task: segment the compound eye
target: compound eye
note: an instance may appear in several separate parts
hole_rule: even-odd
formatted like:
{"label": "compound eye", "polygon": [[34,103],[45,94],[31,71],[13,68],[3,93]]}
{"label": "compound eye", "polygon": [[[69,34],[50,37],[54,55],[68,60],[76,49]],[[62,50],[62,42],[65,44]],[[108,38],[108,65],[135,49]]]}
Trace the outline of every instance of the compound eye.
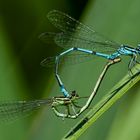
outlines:
{"label": "compound eye", "polygon": [[74,97],[79,97],[79,96],[76,92],[75,90],[71,92],[71,96],[73,97],[76,96]]}

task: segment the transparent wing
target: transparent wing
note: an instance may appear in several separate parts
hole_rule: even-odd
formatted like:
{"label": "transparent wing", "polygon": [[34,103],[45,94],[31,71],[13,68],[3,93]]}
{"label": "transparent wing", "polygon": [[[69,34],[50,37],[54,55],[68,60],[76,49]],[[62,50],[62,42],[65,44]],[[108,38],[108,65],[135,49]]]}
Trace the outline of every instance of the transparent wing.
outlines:
{"label": "transparent wing", "polygon": [[43,100],[27,101],[21,101],[11,102],[13,101],[7,102],[1,102],[0,105],[0,123],[11,121],[13,121],[21,117],[24,117],[28,115],[35,110],[41,107],[42,105],[51,104],[52,100],[50,99],[46,99],[48,100]]}
{"label": "transparent wing", "polygon": [[[59,65],[67,66],[76,64],[88,61],[88,60],[92,60],[93,59],[93,55],[89,54],[73,53],[75,54],[68,54],[63,57],[62,56],[59,60]],[[47,67],[55,67],[55,61],[56,57],[48,57],[44,59],[41,63],[42,66]]]}
{"label": "transparent wing", "polygon": [[[107,39],[103,36],[99,34],[89,27],[90,26],[85,25],[78,21],[66,14],[62,12],[56,10],[50,11],[47,16],[50,21],[55,27],[59,29],[63,32],[64,32],[63,38],[67,38],[69,34],[72,38],[78,38],[79,40],[83,40],[81,39],[91,42],[91,41],[94,43],[90,45],[97,50],[99,49],[102,50],[98,47],[102,47],[103,50],[108,48],[112,48],[116,49],[120,47],[120,44],[117,43],[113,41]],[[102,46],[104,45],[98,45],[102,43],[106,45]]]}
{"label": "transparent wing", "polygon": [[76,47],[88,49],[95,51],[102,52],[107,52],[114,51],[115,49],[113,45],[111,43],[107,44],[107,42],[99,42],[92,40],[88,40],[85,38],[76,37],[75,35],[75,37],[71,34],[60,33],[56,35],[54,39],[55,43],[59,46],[64,47],[62,48],[67,48]]}
{"label": "transparent wing", "polygon": [[39,35],[39,39],[48,44],[51,43],[51,44],[55,43],[55,37],[56,37],[58,33],[50,32],[47,32],[43,33]]}
{"label": "transparent wing", "polygon": [[[91,50],[100,52],[104,52],[109,53],[115,50],[115,48],[113,48],[112,44],[108,44],[103,42],[96,42],[92,40],[88,40],[84,38],[76,37],[75,35],[75,37],[71,34],[66,34],[62,32],[62,33],[46,32],[44,33],[43,33],[38,37],[42,40],[47,43],[53,42],[53,41],[59,46],[65,49],[71,48],[72,47],[76,47],[83,48]],[[102,49],[105,48],[104,47],[109,49]],[[92,46],[97,46],[95,47]]]}

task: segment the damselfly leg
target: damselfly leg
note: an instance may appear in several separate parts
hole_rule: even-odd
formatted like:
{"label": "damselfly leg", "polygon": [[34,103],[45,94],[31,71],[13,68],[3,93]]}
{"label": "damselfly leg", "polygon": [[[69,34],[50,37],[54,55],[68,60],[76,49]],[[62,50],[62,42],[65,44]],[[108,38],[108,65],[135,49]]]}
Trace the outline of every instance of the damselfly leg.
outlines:
{"label": "damselfly leg", "polygon": [[[69,113],[65,114],[63,113],[59,113],[61,112],[57,110],[57,106],[56,105],[53,107],[52,107],[56,115],[60,117],[67,118],[75,119],[76,118],[81,114],[89,107],[97,93],[100,86],[107,71],[110,66],[121,61],[121,59],[119,58],[117,58],[113,60],[109,60],[109,62],[107,62],[107,63],[104,67],[104,68],[99,77],[93,90],[93,91],[86,102],[86,104],[77,111],[75,111],[75,108],[77,108],[77,106],[75,106],[74,101],[80,98],[78,96],[74,96],[70,98],[69,97],[65,97],[64,96],[63,101],[65,100],[67,102],[63,102],[63,105],[68,106],[70,105],[71,108],[73,108],[73,114]],[[67,112],[69,112],[68,110]]]}

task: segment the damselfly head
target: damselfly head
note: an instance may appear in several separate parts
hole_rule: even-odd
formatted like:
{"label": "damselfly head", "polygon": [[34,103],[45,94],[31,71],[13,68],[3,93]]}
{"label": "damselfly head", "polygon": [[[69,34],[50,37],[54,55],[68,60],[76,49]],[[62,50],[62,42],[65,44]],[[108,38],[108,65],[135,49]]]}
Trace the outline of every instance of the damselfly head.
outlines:
{"label": "damselfly head", "polygon": [[79,98],[79,96],[76,92],[75,90],[71,92],[71,98]]}

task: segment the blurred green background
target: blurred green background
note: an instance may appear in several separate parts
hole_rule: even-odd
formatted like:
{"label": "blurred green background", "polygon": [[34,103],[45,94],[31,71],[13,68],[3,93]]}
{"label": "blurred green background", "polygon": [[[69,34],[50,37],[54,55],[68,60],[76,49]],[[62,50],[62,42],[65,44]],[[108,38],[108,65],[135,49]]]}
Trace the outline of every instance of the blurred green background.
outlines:
{"label": "blurred green background", "polygon": [[[52,45],[45,44],[38,39],[39,34],[46,31],[55,31],[56,29],[49,22],[46,18],[46,14],[51,10],[56,9],[68,13],[73,17],[80,20],[86,24],[93,27],[97,31],[111,39],[121,43],[130,44],[135,47],[140,41],[140,34],[139,30],[140,20],[140,7],[139,9],[140,1],[138,0],[92,0],[84,1],[76,0],[52,0],[22,1],[15,0],[11,1],[4,0],[0,0],[0,78],[0,100],[31,100],[44,98],[61,95],[53,73],[53,69],[47,69],[40,66],[40,61],[46,57],[58,54],[61,50],[60,48]],[[139,110],[140,103],[139,84],[137,84],[129,93],[118,102],[109,110],[90,128],[80,137],[80,140],[113,140],[140,140],[140,108]],[[58,140],[62,138],[66,133],[79,119],[73,120],[65,119],[64,121],[53,114],[51,109],[47,108],[44,108],[36,113],[27,118],[16,121],[7,125],[0,125],[0,140],[40,140],[49,139]],[[73,66],[66,67],[62,67],[61,72],[61,76],[68,90],[69,91],[76,90],[81,96],[88,95],[92,92],[96,81],[106,61],[101,58],[97,58],[94,60]],[[96,98],[94,101],[93,105],[99,101],[103,95],[105,95],[127,72],[127,67],[130,57],[123,57],[122,62],[111,67],[107,74]]]}

